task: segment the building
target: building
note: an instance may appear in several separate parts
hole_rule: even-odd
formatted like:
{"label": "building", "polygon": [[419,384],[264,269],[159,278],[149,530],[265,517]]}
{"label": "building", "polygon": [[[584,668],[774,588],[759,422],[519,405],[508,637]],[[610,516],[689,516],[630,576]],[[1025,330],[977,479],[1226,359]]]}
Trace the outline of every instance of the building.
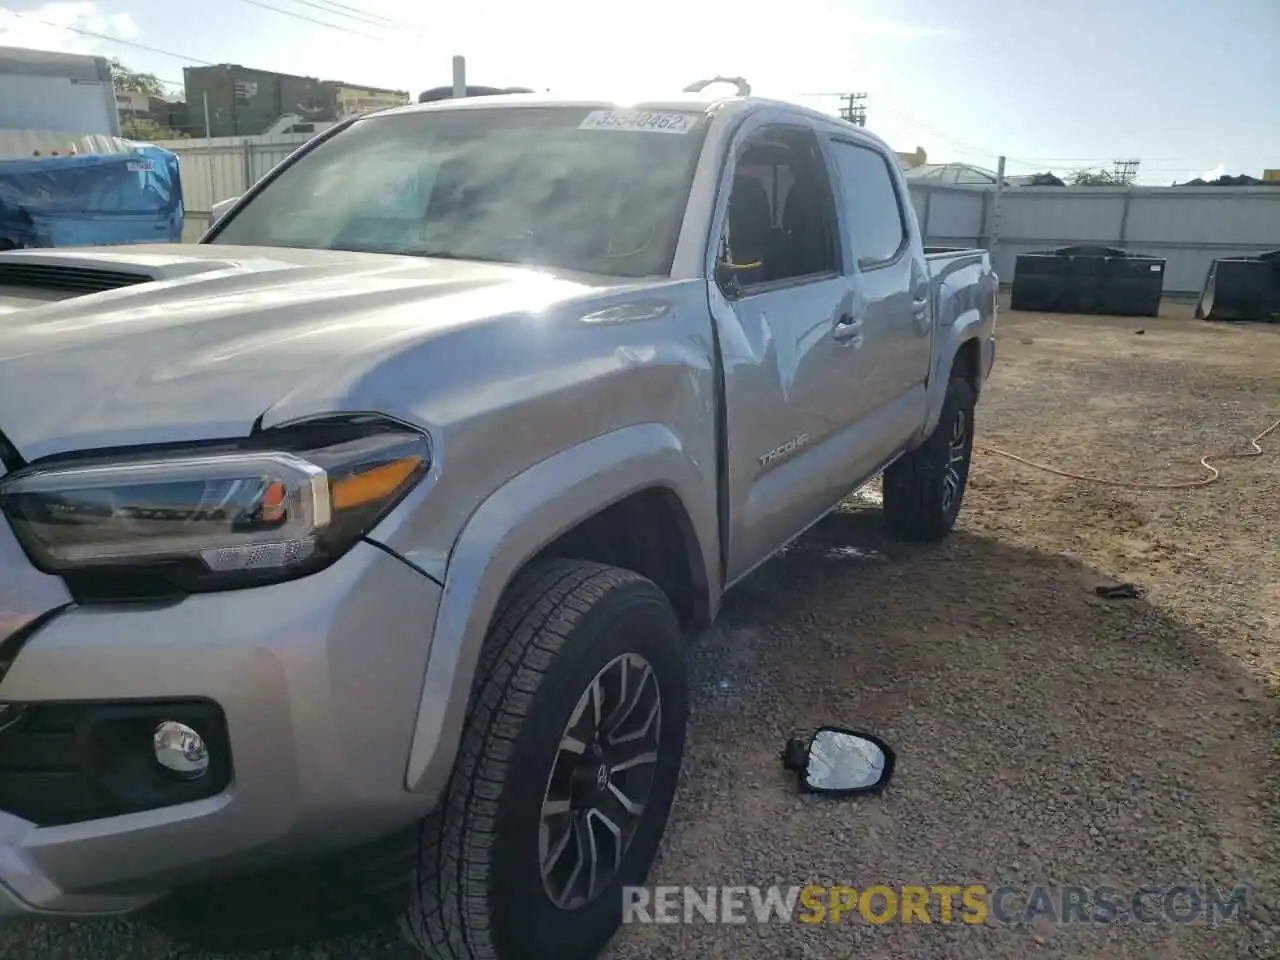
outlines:
{"label": "building", "polygon": [[923,147],[918,146],[913,153],[899,152],[895,153],[903,170],[908,170],[919,167],[927,163],[927,154]]}
{"label": "building", "polygon": [[184,102],[165,97],[154,96],[142,92],[116,89],[115,94],[116,104],[122,126],[132,121],[151,121],[161,127],[180,132],[187,132],[188,122],[187,110]]}
{"label": "building", "polygon": [[[293,114],[310,121],[331,122],[352,115],[409,103],[408,91],[396,91],[259,70],[230,64],[185,68],[183,74],[193,136],[256,136],[262,134],[281,117]],[[207,97],[208,130],[203,122]]]}
{"label": "building", "polygon": [[410,95],[406,92],[353,86],[345,83],[330,81],[325,84],[332,98],[335,120],[379,110],[410,104]]}
{"label": "building", "polygon": [[954,162],[952,163],[925,163],[908,169],[905,174],[908,180],[916,182],[978,186],[994,185],[999,177],[995,171],[970,164]]}
{"label": "building", "polygon": [[193,136],[255,136],[262,133],[284,114],[322,117],[326,112],[324,92],[318,79],[288,75],[227,64],[213,66],[184,68],[184,83]]}
{"label": "building", "polygon": [[114,91],[116,106],[122,122],[130,118],[141,118],[146,116],[150,109],[150,95],[139,91],[117,89]]}

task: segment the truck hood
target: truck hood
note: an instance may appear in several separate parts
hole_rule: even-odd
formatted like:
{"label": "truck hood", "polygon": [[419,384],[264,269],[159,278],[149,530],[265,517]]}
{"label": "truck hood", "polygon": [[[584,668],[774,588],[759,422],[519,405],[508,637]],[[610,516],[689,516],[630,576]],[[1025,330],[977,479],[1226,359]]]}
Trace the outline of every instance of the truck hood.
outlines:
{"label": "truck hood", "polygon": [[471,262],[338,252],[204,245],[157,246],[0,253],[0,432],[28,462],[51,454],[139,444],[180,442],[243,436],[282,403],[290,414],[330,412],[335,398],[357,396],[386,413],[397,413],[395,398],[382,396],[378,372],[407,351],[486,321],[544,312],[559,305],[586,310],[604,294],[653,285]]}

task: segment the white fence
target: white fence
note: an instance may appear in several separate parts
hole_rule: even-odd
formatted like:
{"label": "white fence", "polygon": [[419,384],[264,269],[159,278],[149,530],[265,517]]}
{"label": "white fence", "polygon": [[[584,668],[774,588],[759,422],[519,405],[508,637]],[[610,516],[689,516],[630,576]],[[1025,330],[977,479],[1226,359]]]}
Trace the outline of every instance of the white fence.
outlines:
{"label": "white fence", "polygon": [[1166,295],[1199,294],[1212,260],[1223,257],[1250,255],[1280,248],[1280,187],[1204,187],[1146,188],[1018,187],[1002,190],[997,211],[994,188],[914,184],[910,190],[921,228],[931,245],[980,246],[992,250],[995,269],[1004,282],[1012,281],[1016,255],[1076,244],[1104,245],[1167,259],[1163,288]]}
{"label": "white fence", "polygon": [[[992,250],[996,270],[1005,283],[1012,280],[1017,254],[1077,244],[1100,244],[1167,259],[1164,293],[1174,295],[1199,293],[1211,261],[1218,257],[1248,255],[1280,248],[1280,187],[1141,188],[1017,187],[1002,190],[997,210],[994,188],[914,184],[911,193],[925,238],[930,245],[979,246]],[[221,137],[209,145],[202,141],[178,141],[162,144],[180,154],[187,219],[183,239],[194,240],[207,228],[211,204],[243,192],[310,137],[301,133],[267,143]]]}
{"label": "white fence", "polygon": [[162,142],[158,145],[177,153],[180,161],[184,205],[186,213],[183,235],[184,241],[193,242],[208,228],[212,204],[240,195],[311,137],[305,134],[294,134],[267,142],[233,138],[214,138],[212,144],[204,140]]}

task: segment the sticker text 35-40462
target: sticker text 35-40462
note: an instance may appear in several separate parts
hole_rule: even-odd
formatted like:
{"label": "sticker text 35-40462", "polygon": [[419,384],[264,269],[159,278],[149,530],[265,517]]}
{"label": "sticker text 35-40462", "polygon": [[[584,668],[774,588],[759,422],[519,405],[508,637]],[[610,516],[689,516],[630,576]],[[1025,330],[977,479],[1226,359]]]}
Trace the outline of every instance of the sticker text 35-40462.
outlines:
{"label": "sticker text 35-40462", "polygon": [[693,127],[698,116],[694,114],[644,111],[636,110],[598,110],[590,113],[578,127],[582,130],[645,132],[682,135],[688,133]]}

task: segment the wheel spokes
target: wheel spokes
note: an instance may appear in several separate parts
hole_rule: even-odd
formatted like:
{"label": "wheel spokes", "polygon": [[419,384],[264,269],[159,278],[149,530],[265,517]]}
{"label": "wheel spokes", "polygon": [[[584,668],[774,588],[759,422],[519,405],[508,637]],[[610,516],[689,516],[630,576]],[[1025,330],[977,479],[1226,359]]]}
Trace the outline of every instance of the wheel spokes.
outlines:
{"label": "wheel spokes", "polygon": [[962,474],[969,455],[969,429],[968,418],[964,410],[958,411],[952,421],[950,439],[948,445],[948,461],[943,477],[942,504],[944,510],[950,511],[958,500],[962,483]]}
{"label": "wheel spokes", "polygon": [[661,695],[654,672],[642,656],[627,653],[610,661],[590,682],[575,705],[560,740],[542,802],[538,849],[544,886],[550,899],[561,909],[574,910],[597,896],[620,866],[646,806],[659,759],[659,739],[661,728]]}
{"label": "wheel spokes", "polygon": [[620,752],[615,752],[615,760],[611,767],[612,772],[614,775],[636,767],[657,763],[658,755],[656,750],[646,749],[625,756]]}

